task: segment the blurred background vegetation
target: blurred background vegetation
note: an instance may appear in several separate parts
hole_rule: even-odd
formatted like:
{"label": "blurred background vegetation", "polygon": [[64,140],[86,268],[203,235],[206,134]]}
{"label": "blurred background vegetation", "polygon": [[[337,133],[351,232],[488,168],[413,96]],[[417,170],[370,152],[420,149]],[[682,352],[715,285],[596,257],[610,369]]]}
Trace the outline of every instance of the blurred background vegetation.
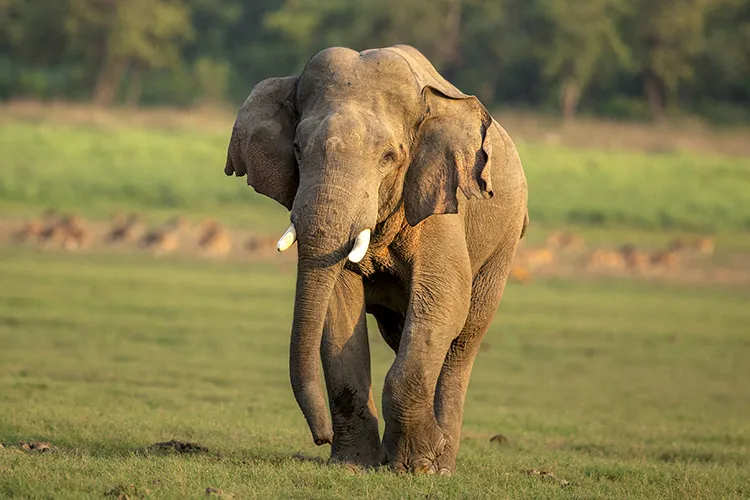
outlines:
{"label": "blurred background vegetation", "polygon": [[661,120],[670,115],[695,114],[719,124],[747,123],[750,113],[750,0],[314,0],[0,0],[0,99],[19,98],[93,100],[96,104],[192,105],[222,101],[240,102],[258,80],[297,72],[316,50],[335,44],[361,49],[407,42],[424,52],[447,78],[491,107],[531,108],[557,112],[570,119],[578,113],[619,118]]}

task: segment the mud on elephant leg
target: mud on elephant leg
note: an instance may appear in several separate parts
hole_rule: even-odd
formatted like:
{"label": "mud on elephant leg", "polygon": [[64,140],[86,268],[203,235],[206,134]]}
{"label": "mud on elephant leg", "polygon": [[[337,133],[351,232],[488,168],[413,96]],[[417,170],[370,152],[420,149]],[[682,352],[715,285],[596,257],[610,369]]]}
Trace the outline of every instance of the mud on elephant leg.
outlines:
{"label": "mud on elephant leg", "polygon": [[474,279],[472,290],[472,300],[466,323],[460,335],[452,342],[441,371],[435,398],[435,413],[439,425],[449,437],[448,445],[438,461],[439,467],[447,471],[454,471],[459,448],[464,405],[473,365],[482,340],[490,325],[501,300],[512,260],[508,250],[500,252],[487,262]]}
{"label": "mud on elephant leg", "polygon": [[370,356],[364,305],[364,294],[361,278],[345,269],[335,287],[328,309],[321,347],[321,354],[332,417],[334,435],[331,452],[331,460],[365,466],[376,465],[380,444],[376,409],[371,390]]}

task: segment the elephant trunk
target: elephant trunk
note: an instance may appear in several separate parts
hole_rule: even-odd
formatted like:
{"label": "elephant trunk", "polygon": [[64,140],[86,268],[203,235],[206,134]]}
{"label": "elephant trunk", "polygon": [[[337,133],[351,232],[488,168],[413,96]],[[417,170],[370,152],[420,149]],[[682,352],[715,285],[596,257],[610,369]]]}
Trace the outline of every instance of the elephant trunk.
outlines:
{"label": "elephant trunk", "polygon": [[319,366],[321,341],[328,304],[336,281],[343,267],[343,262],[327,268],[310,263],[299,261],[290,352],[290,378],[295,397],[306,419],[316,445],[331,444],[333,440],[333,432],[320,379]]}
{"label": "elephant trunk", "polygon": [[310,182],[307,187],[301,187],[297,195],[291,217],[293,223],[279,242],[279,251],[288,245],[296,235],[298,247],[298,268],[290,353],[290,377],[295,397],[306,419],[316,444],[332,443],[333,435],[319,370],[321,341],[328,308],[334,288],[347,261],[359,262],[368,250],[371,229],[374,228],[377,208],[373,203],[378,197],[359,195],[363,188],[353,183],[334,184],[319,182]]}

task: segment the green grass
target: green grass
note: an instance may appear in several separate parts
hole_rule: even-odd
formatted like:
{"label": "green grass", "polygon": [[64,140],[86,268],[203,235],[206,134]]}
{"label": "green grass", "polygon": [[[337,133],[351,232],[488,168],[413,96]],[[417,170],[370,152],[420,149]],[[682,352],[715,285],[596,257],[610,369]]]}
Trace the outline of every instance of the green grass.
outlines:
{"label": "green grass", "polygon": [[[227,123],[226,133],[218,135],[193,131],[122,127],[115,130],[90,126],[18,121],[0,124],[0,204],[7,210],[28,211],[29,207],[48,206],[81,210],[102,217],[115,208],[212,213],[234,224],[276,230],[284,225],[288,215],[284,209],[246,187],[244,179],[227,179],[223,170],[231,123]],[[689,153],[604,152],[528,143],[519,145],[530,187],[530,209],[532,221],[552,225],[569,224],[710,231],[747,230],[750,226],[750,204],[746,201],[750,186],[750,159],[700,155]]]}
{"label": "green grass", "polygon": [[[298,452],[310,457],[325,456],[328,450],[314,447],[288,383],[287,356],[295,275],[264,264],[201,262],[179,259],[155,259],[142,255],[77,255],[41,252],[23,247],[0,247],[0,443],[49,439],[58,449],[48,454],[30,454],[11,448],[0,450],[0,498],[99,498],[123,484],[131,494],[156,498],[203,498],[205,487],[217,487],[240,498],[750,498],[750,339],[746,289],[671,286],[621,281],[540,281],[528,287],[511,285],[476,363],[468,397],[458,472],[453,478],[398,476],[382,472],[362,474],[293,457]],[[173,439],[198,442],[210,450],[203,455],[166,455],[142,451],[148,444]],[[372,357],[377,399],[392,354],[372,327]],[[570,485],[522,473],[529,469],[550,471]],[[502,447],[488,441],[498,432],[510,438]]]}

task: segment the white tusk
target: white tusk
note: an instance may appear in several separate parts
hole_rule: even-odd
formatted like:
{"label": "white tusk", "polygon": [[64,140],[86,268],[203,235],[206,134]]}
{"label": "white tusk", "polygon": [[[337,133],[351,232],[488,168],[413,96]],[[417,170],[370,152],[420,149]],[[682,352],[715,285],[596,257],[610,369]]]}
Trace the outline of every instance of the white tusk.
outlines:
{"label": "white tusk", "polygon": [[348,255],[348,258],[351,262],[356,263],[360,262],[368,250],[370,239],[371,229],[365,229],[356,238],[352,249]]}
{"label": "white tusk", "polygon": [[284,233],[278,241],[277,245],[277,249],[279,252],[283,252],[292,246],[292,244],[296,241],[297,237],[296,230],[293,222],[289,227]]}

